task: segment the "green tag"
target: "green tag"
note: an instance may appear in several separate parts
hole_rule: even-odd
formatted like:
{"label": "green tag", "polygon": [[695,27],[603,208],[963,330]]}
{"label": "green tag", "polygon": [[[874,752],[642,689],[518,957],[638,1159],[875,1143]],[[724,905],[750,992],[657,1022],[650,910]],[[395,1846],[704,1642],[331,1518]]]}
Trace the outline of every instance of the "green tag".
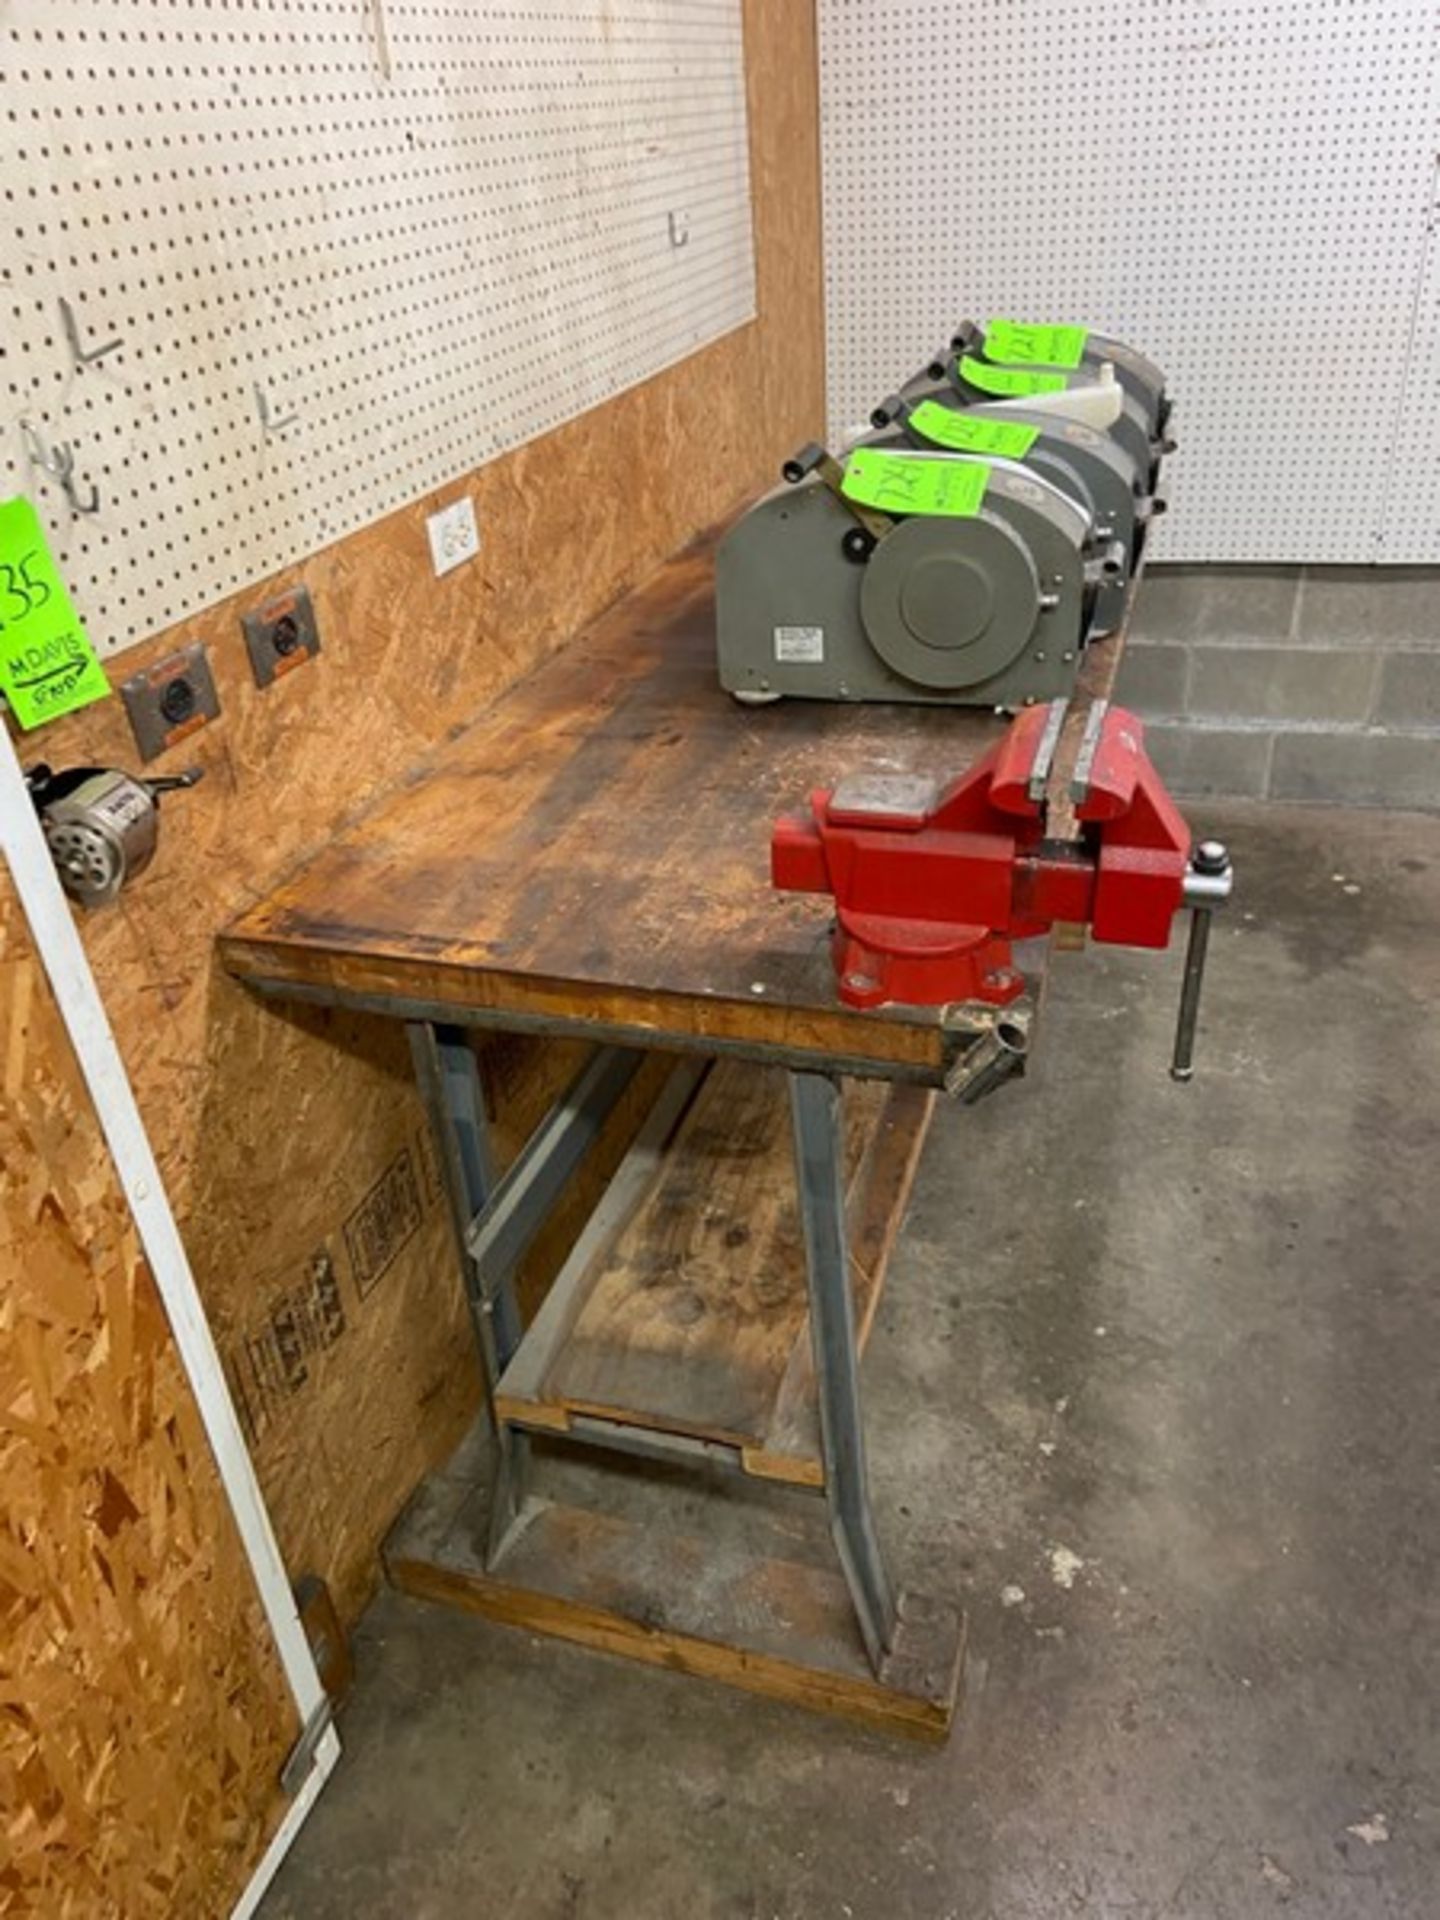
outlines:
{"label": "green tag", "polygon": [[1073,370],[1080,367],[1088,335],[1086,328],[1070,325],[1033,325],[995,318],[987,325],[983,350],[987,358],[997,363],[1019,366],[1035,366]]}
{"label": "green tag", "polygon": [[959,373],[967,383],[980,390],[1000,397],[1018,397],[1060,391],[1068,385],[1065,373],[998,367],[966,355],[959,363]]}
{"label": "green tag", "polygon": [[1039,435],[1039,428],[958,411],[932,400],[925,400],[909,412],[908,422],[921,436],[937,445],[956,450],[1019,460],[1027,455]]}
{"label": "green tag", "polygon": [[110,690],[105,673],[77,617],[51,557],[39,519],[28,499],[18,498],[0,504],[0,686],[20,726],[28,730],[107,695]]}
{"label": "green tag", "polygon": [[946,459],[930,455],[893,453],[859,447],[848,456],[841,490],[847,498],[890,514],[971,517],[978,514],[991,470],[986,462]]}

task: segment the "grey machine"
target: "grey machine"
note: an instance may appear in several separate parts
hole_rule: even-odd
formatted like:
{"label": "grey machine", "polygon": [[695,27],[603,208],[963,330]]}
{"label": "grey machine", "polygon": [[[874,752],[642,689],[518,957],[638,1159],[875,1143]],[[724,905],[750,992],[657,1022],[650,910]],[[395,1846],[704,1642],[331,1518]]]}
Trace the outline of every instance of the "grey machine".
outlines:
{"label": "grey machine", "polygon": [[[1111,336],[1084,329],[1018,328],[1012,323],[992,322],[988,329],[970,321],[962,321],[956,328],[949,344],[953,353],[999,367],[1007,367],[1003,346],[992,352],[992,342],[1001,340],[999,328],[1006,328],[1011,334],[1029,332],[1036,334],[1066,332],[1078,336],[1078,364],[1064,370],[1074,382],[1094,382],[1107,366],[1113,369],[1116,379],[1139,407],[1149,427],[1157,434],[1165,431],[1171,406],[1163,370],[1140,351]],[[1041,359],[1025,363],[1038,371],[1051,371]]]}
{"label": "grey machine", "polygon": [[887,411],[902,405],[915,406],[927,398],[968,406],[1042,404],[1046,410],[1065,411],[1055,396],[1071,389],[1092,389],[1099,383],[1112,380],[1122,390],[1118,416],[1106,429],[1134,462],[1147,495],[1155,497],[1162,457],[1175,449],[1168,432],[1172,409],[1163,372],[1146,357],[1112,337],[1087,332],[1077,367],[1060,369],[1037,366],[1009,367],[985,357],[986,331],[966,321],[956,331],[948,352],[939,355],[904,383],[896,395],[882,404]]}
{"label": "grey machine", "polygon": [[962,517],[862,502],[846,491],[859,462],[876,452],[893,460],[896,448],[877,444],[852,450],[843,465],[818,446],[809,446],[784,465],[785,484],[756,504],[724,536],[717,555],[716,587],[719,670],[722,685],[741,700],[762,704],[785,696],[1015,707],[1068,694],[1093,623],[1098,592],[1122,566],[1115,538],[1101,535],[1094,508],[1032,466],[1004,459],[978,462],[947,452],[900,452],[907,471],[937,461],[981,468],[976,506]]}
{"label": "grey machine", "polygon": [[962,406],[955,397],[924,398],[912,406],[897,397],[876,408],[871,419],[881,432],[861,444],[904,444],[920,449],[943,447],[981,457],[997,456],[1018,460],[1075,499],[1093,519],[1096,538],[1119,564],[1101,581],[1092,618],[1091,636],[1115,631],[1123,619],[1132,577],[1139,568],[1148,521],[1164,507],[1148,490],[1149,477],[1112,434],[1059,415],[1026,408],[1022,402]]}

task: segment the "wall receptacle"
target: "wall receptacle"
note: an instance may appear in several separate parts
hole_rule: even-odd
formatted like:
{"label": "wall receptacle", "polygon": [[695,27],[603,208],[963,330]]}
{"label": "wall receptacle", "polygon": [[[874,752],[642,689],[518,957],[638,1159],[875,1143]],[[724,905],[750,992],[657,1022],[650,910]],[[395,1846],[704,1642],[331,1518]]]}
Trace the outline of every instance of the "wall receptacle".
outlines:
{"label": "wall receptacle", "polygon": [[204,643],[195,642],[124,681],[120,691],[142,759],[146,762],[215,719],[221,710]]}
{"label": "wall receptacle", "polygon": [[263,688],[320,652],[320,639],[308,590],[300,585],[241,618],[242,626],[256,684]]}
{"label": "wall receptacle", "polygon": [[428,516],[426,526],[436,577],[443,575],[474,556],[479,550],[480,541],[473,501],[467,496],[463,496],[444,508]]}

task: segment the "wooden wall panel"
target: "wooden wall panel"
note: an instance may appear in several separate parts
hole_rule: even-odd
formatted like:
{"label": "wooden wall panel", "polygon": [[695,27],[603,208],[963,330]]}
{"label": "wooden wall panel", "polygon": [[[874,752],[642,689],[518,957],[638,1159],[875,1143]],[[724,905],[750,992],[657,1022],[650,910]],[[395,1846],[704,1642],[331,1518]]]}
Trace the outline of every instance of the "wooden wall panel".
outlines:
{"label": "wooden wall panel", "polygon": [[171,1333],[75,1059],[6,870],[0,865],[0,1599],[0,1915],[85,1919],[223,1915],[247,1877],[282,1807],[276,1774],[297,1731],[295,1713]]}
{"label": "wooden wall panel", "polygon": [[[429,565],[424,516],[459,490],[451,487],[314,556],[251,592],[117,657],[116,680],[195,638],[208,641],[224,710],[219,722],[164,758],[164,768],[203,764],[204,783],[165,802],[161,852],[152,870],[114,907],[84,918],[85,939],[251,1431],[257,1462],[290,1568],[326,1574],[349,1615],[371,1590],[376,1540],[422,1470],[454,1440],[475,1403],[468,1335],[448,1264],[443,1223],[398,1036],[375,1021],[283,1012],[257,1004],[213,965],[213,934],[242,906],[378,796],[505,685],[775,473],[779,457],[823,426],[823,372],[816,59],[812,0],[747,0],[746,33],[759,319],[672,370],[470,477],[484,542],[478,559],[437,582]],[[323,634],[323,654],[262,694],[250,684],[238,614],[295,579],[309,585]],[[21,749],[62,764],[78,759],[133,765],[136,757],[118,700],[64,720]],[[504,1053],[499,1131],[513,1146],[538,1093],[563,1064],[540,1047]]]}

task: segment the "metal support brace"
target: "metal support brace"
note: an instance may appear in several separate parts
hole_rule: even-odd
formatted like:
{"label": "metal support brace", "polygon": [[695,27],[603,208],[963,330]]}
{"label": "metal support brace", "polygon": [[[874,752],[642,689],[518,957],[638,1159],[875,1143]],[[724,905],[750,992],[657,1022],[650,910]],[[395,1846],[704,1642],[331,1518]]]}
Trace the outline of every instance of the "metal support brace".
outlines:
{"label": "metal support brace", "polygon": [[873,1668],[879,1672],[897,1634],[897,1611],[870,1512],[859,1392],[857,1343],[845,1227],[842,1104],[839,1084],[827,1074],[792,1070],[789,1079],[797,1179],[805,1239],[810,1323],[818,1393],[825,1489],[832,1534]]}
{"label": "metal support brace", "polygon": [[466,1230],[465,1243],[487,1297],[513,1286],[514,1273],[564,1187],[600,1133],[605,1120],[637,1072],[642,1056],[634,1050],[606,1046],[597,1048],[568,1088],[546,1115]]}
{"label": "metal support brace", "polygon": [[[461,1234],[466,1257],[483,1300],[514,1302],[516,1270],[567,1181],[600,1132],[606,1118],[637,1071],[641,1055],[616,1047],[599,1047],[532,1134],[524,1148]],[[502,1555],[522,1514],[532,1446],[528,1432],[496,1416],[496,1430],[500,1445],[492,1491],[491,1519],[486,1549],[486,1566],[494,1566]],[[502,1356],[502,1371],[514,1354],[514,1346]]]}

